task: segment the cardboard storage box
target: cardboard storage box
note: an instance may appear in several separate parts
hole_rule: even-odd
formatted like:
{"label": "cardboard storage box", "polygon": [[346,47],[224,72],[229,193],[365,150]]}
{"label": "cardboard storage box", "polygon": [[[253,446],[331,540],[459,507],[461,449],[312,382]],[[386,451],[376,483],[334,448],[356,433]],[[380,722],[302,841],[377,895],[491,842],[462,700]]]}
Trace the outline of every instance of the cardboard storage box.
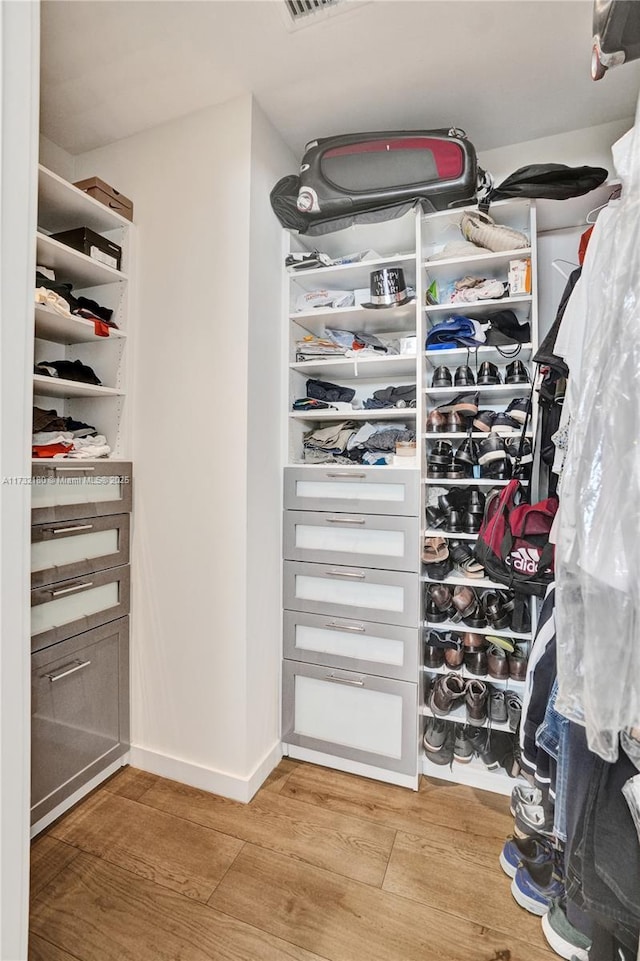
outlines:
{"label": "cardboard storage box", "polygon": [[57,233],[51,235],[53,239],[85,254],[102,263],[119,270],[121,265],[121,247],[92,230],[85,227],[79,227],[73,229]]}
{"label": "cardboard storage box", "polygon": [[74,185],[88,194],[92,197],[111,209],[119,213],[129,221],[133,221],[133,202],[117,190],[97,177],[92,177],[75,183]]}

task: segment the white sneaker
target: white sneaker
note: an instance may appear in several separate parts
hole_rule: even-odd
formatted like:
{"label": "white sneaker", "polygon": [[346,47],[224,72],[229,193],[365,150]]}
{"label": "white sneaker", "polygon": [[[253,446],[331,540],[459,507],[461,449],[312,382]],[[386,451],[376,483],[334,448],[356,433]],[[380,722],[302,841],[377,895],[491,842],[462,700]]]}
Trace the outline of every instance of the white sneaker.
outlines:
{"label": "white sneaker", "polygon": [[542,794],[540,790],[528,784],[517,784],[513,789],[511,794],[510,809],[511,816],[515,817],[517,805],[520,803],[528,805],[540,805],[542,801]]}

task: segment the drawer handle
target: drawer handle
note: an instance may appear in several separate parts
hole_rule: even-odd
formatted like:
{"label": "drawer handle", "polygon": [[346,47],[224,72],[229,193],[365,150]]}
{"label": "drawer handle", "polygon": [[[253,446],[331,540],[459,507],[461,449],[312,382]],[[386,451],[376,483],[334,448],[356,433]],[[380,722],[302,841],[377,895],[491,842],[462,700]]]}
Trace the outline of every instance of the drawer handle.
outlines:
{"label": "drawer handle", "polygon": [[67,527],[59,528],[46,528],[46,530],[54,535],[80,531],[90,530],[94,529],[92,524],[86,524],[84,525],[79,525]]}
{"label": "drawer handle", "polygon": [[325,571],[325,576],[332,577],[339,577],[360,579],[363,580],[366,576],[364,572],[343,572],[335,570],[331,570],[329,571]]}
{"label": "drawer handle", "polygon": [[53,597],[57,597],[87,588],[92,587],[94,582],[85,582],[64,589],[54,590],[48,591]]}
{"label": "drawer handle", "polygon": [[330,682],[336,683],[359,687],[364,687],[366,681],[362,680],[357,680],[342,678],[330,673],[326,677]]}
{"label": "drawer handle", "polygon": [[91,664],[91,660],[85,661],[76,661],[73,667],[63,668],[59,673],[49,673],[45,675],[49,680],[52,683],[70,675],[87,667]]}
{"label": "drawer handle", "polygon": [[345,632],[362,633],[366,631],[365,625],[343,625],[333,621],[325,624],[325,627],[329,629],[345,631]]}
{"label": "drawer handle", "polygon": [[367,475],[364,473],[357,473],[342,471],[344,472],[328,472],[326,477],[333,478],[364,479]]}
{"label": "drawer handle", "polygon": [[328,523],[336,523],[345,524],[364,525],[366,522],[366,518],[333,517],[329,516],[324,519]]}
{"label": "drawer handle", "polygon": [[86,473],[93,472],[97,469],[93,466],[88,466],[82,467],[78,466],[68,467],[58,466],[54,466],[53,469],[54,473],[72,472],[79,473]]}

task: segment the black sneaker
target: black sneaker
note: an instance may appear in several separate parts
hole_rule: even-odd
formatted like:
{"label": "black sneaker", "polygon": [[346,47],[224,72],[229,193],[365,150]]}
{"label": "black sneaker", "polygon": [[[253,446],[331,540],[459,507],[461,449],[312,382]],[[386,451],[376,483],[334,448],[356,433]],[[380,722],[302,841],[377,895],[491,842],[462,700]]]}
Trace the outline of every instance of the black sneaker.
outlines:
{"label": "black sneaker", "polygon": [[423,740],[425,751],[432,753],[440,752],[444,747],[449,729],[447,722],[439,718],[434,718],[428,717],[425,721]]}
{"label": "black sneaker", "polygon": [[497,415],[495,411],[489,410],[478,411],[473,421],[473,426],[476,430],[488,433],[492,428],[492,425]]}
{"label": "black sneaker", "polygon": [[451,724],[444,722],[447,728],[445,739],[440,748],[434,751],[429,749],[425,746],[425,755],[428,760],[435,764],[443,766],[453,766],[454,733]]}
{"label": "black sneaker", "polygon": [[521,425],[525,422],[528,404],[528,398],[518,398],[510,403],[506,409],[505,413]]}
{"label": "black sneaker", "polygon": [[470,392],[458,394],[453,400],[446,404],[439,405],[437,409],[443,413],[453,412],[463,414],[476,415],[478,411],[479,393]]}
{"label": "black sneaker", "polygon": [[518,695],[511,691],[505,691],[506,710],[508,717],[510,730],[514,733],[518,732],[520,725],[522,710],[522,703]]}
{"label": "black sneaker", "polygon": [[468,729],[466,725],[458,724],[454,724],[454,739],[453,756],[455,761],[461,763],[468,763],[473,759],[475,751],[468,735]]}

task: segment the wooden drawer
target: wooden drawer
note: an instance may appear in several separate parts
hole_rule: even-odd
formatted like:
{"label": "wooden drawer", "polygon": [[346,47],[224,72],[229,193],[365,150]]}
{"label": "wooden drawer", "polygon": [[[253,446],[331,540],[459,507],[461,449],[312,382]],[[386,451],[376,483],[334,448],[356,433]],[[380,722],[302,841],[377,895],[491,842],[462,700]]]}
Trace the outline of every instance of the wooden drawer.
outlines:
{"label": "wooden drawer", "polygon": [[337,564],[354,565],[392,570],[419,571],[419,531],[416,519],[412,517],[288,510],[284,512],[284,559]]}
{"label": "wooden drawer", "polygon": [[91,572],[129,564],[130,527],[128,514],[117,514],[66,522],[52,523],[33,526],[31,532],[31,587],[36,588],[61,580],[82,577]]}
{"label": "wooden drawer", "polygon": [[418,649],[419,633],[418,629],[288,611],[284,613],[284,656],[288,659],[415,682],[418,674]]}
{"label": "wooden drawer", "polygon": [[284,468],[284,507],[288,509],[317,511],[350,512],[374,514],[417,516],[419,511],[419,471],[415,470],[384,468],[374,469],[361,469],[332,467],[324,468],[307,467],[303,468]]}
{"label": "wooden drawer", "polygon": [[286,660],[283,669],[283,742],[296,745],[396,772],[415,774],[417,769],[417,684]]}
{"label": "wooden drawer", "polygon": [[32,523],[36,524],[130,512],[132,500],[132,475],[130,462],[113,462],[105,460],[92,462],[70,461],[34,464],[32,470]]}
{"label": "wooden drawer", "polygon": [[32,656],[31,741],[31,789],[32,823],[37,821],[125,753],[129,747],[129,619],[125,617],[57,644]]}
{"label": "wooden drawer", "polygon": [[43,649],[75,635],[128,614],[130,609],[130,567],[126,566],[89,574],[83,577],[63,581],[31,591],[31,648],[33,652]]}
{"label": "wooden drawer", "polygon": [[384,570],[379,570],[289,561],[284,562],[284,609],[381,623],[412,627],[418,627],[419,595],[419,577],[415,574]]}

